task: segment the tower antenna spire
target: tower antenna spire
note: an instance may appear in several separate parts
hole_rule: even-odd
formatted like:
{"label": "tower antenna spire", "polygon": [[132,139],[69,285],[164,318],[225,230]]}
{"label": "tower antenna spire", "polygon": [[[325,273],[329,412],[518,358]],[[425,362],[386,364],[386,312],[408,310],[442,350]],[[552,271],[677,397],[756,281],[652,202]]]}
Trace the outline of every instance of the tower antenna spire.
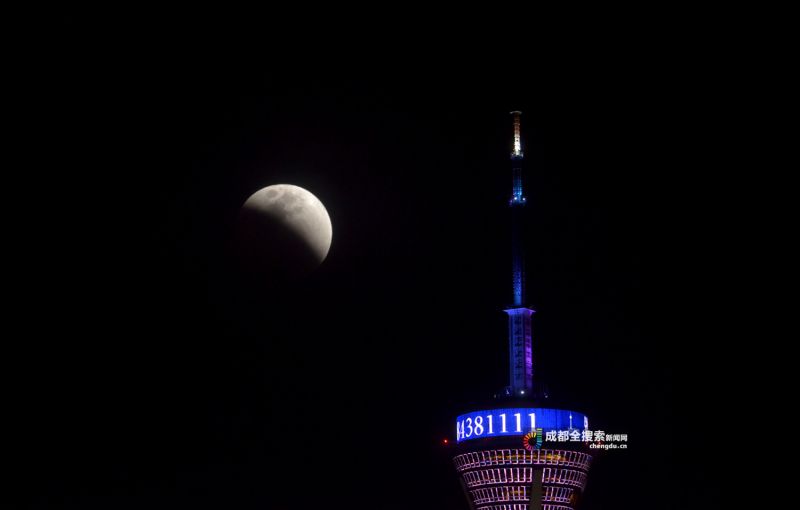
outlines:
{"label": "tower antenna spire", "polygon": [[511,114],[513,115],[514,131],[513,147],[512,158],[523,158],[523,153],[521,147],[521,136],[520,121],[521,111],[512,111]]}
{"label": "tower antenna spire", "polygon": [[511,308],[505,310],[509,317],[510,388],[514,395],[530,394],[533,389],[533,370],[531,318],[534,311],[525,305],[524,223],[524,208],[526,201],[523,190],[522,172],[523,166],[523,153],[521,143],[521,111],[512,111],[513,121],[513,149],[511,154],[512,170],[512,192],[509,204],[511,210],[512,252],[512,288],[513,304]]}

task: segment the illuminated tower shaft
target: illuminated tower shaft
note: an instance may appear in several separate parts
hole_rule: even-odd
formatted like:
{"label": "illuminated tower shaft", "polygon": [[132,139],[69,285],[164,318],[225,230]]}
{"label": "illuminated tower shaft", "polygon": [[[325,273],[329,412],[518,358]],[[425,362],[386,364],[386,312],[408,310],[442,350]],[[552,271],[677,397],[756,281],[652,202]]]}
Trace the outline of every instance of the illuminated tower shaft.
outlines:
{"label": "illuminated tower shaft", "polygon": [[514,394],[530,393],[533,388],[533,370],[531,317],[534,311],[525,306],[525,284],[524,239],[525,226],[524,209],[526,201],[523,191],[522,173],[523,153],[521,145],[520,118],[521,111],[512,111],[514,128],[513,149],[511,154],[512,170],[512,192],[509,204],[511,211],[512,263],[512,285],[513,307],[505,310],[509,317],[510,388]]}

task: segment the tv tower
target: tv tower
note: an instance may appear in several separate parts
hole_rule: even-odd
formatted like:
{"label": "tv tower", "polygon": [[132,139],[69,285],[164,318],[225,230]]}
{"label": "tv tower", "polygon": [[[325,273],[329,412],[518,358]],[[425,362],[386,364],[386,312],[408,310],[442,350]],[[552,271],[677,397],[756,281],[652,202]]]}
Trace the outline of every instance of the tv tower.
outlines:
{"label": "tv tower", "polygon": [[456,440],[454,461],[470,510],[570,510],[575,509],[586,485],[586,478],[592,459],[586,440],[590,435],[588,417],[579,412],[542,406],[547,396],[540,388],[534,387],[531,320],[534,311],[526,306],[525,288],[524,239],[525,228],[524,215],[526,201],[523,185],[523,154],[521,138],[521,112],[513,110],[513,143],[511,155],[512,189],[509,205],[511,217],[512,279],[512,305],[505,310],[508,316],[510,384],[491,402],[485,404],[481,410],[472,410],[456,418]]}

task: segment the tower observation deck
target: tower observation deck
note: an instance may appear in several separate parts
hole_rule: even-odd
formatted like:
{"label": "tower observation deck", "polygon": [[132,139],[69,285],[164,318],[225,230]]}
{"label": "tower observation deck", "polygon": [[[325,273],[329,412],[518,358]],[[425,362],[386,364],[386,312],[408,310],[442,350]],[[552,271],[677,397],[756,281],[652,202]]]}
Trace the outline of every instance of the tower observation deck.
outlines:
{"label": "tower observation deck", "polygon": [[[510,199],[512,292],[511,305],[504,310],[508,314],[509,385],[495,397],[495,401],[479,410],[472,410],[456,417],[456,440],[454,461],[470,510],[574,510],[586,485],[586,479],[592,458],[591,451],[581,439],[586,437],[589,429],[588,416],[576,411],[543,407],[547,394],[535,385],[532,340],[532,309],[527,306],[525,291],[525,213],[526,199],[523,183],[523,152],[521,130],[521,112],[513,110],[513,141],[511,154],[512,186]],[[551,441],[556,437],[561,439],[557,442]]]}

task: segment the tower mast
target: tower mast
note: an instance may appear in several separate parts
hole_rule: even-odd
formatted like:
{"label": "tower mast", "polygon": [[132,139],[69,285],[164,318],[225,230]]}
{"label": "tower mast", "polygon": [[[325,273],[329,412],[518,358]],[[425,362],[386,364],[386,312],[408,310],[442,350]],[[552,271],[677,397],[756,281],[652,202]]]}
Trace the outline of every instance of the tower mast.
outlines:
{"label": "tower mast", "polygon": [[512,286],[513,306],[505,310],[509,318],[510,387],[513,396],[529,394],[533,391],[533,371],[531,317],[534,311],[525,306],[524,227],[524,208],[526,201],[523,190],[522,174],[523,162],[523,153],[521,144],[520,111],[513,111],[513,147],[511,155],[512,169],[512,192],[509,204],[511,210],[512,262]]}

